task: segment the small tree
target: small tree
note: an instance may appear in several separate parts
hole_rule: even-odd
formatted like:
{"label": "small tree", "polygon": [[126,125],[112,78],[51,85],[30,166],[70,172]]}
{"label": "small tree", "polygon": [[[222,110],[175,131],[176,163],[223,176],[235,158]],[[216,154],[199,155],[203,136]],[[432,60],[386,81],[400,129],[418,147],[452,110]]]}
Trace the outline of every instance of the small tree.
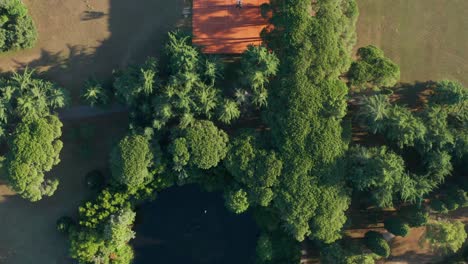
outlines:
{"label": "small tree", "polygon": [[410,229],[409,225],[406,223],[402,221],[402,219],[394,217],[390,218],[389,218],[384,221],[384,227],[391,233],[395,235],[405,237],[408,233]]}
{"label": "small tree", "polygon": [[468,101],[468,92],[466,88],[464,88],[462,84],[456,81],[443,80],[443,81],[438,82],[432,96],[429,99],[429,103],[435,105],[440,105],[445,107],[449,107],[458,106],[460,107],[464,105],[466,106]]}
{"label": "small tree", "polygon": [[424,235],[423,240],[427,241],[435,250],[439,250],[445,253],[455,253],[460,249],[467,238],[467,234],[463,223],[459,221],[438,221],[427,224],[426,234]]}
{"label": "small tree", "polygon": [[272,243],[269,236],[265,234],[262,234],[258,239],[256,249],[257,259],[258,263],[265,264],[270,263],[273,258],[273,248]]}
{"label": "small tree", "polygon": [[400,77],[400,71],[399,66],[394,63],[389,59],[385,57],[383,51],[374,46],[370,45],[358,49],[359,60],[352,64],[348,73],[350,80],[352,86],[362,86],[366,84],[379,87],[390,87],[395,85],[398,81]]}
{"label": "small tree", "polygon": [[229,124],[234,120],[240,117],[240,111],[236,102],[232,100],[229,100],[225,99],[223,104],[219,107],[219,120],[225,124]]}
{"label": "small tree", "polygon": [[12,51],[22,49],[32,48],[37,40],[37,30],[31,17],[28,13],[27,7],[25,5],[22,0],[10,0],[6,1],[0,1],[0,52]]}
{"label": "small tree", "polygon": [[228,209],[234,213],[239,214],[244,212],[248,209],[249,205],[247,194],[243,189],[233,191],[229,191],[225,193],[225,204]]}
{"label": "small tree", "polygon": [[390,247],[381,234],[375,231],[368,231],[365,235],[365,243],[366,245],[371,251],[380,256],[386,258],[390,255]]}
{"label": "small tree", "polygon": [[429,218],[429,215],[422,206],[410,205],[412,206],[405,207],[401,209],[401,214],[403,219],[408,223],[410,227],[419,227],[424,225],[428,222]]}
{"label": "small tree", "polygon": [[86,103],[93,107],[96,106],[104,106],[108,104],[109,102],[109,96],[107,92],[103,87],[101,83],[100,83],[95,79],[89,79],[85,84],[83,92],[82,97]]}

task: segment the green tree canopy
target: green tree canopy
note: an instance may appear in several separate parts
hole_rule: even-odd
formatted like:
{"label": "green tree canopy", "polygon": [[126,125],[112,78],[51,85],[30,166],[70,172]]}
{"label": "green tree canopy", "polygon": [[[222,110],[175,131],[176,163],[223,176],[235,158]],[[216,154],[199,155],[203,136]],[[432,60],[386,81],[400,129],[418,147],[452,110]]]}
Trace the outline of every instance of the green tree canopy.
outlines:
{"label": "green tree canopy", "polygon": [[253,103],[257,106],[264,106],[267,102],[267,94],[268,94],[266,86],[269,82],[271,77],[275,76],[278,70],[279,65],[279,61],[274,52],[269,51],[265,46],[259,46],[249,45],[246,51],[242,54],[241,63],[241,76],[242,80],[241,83],[252,93],[253,99]]}
{"label": "green tree canopy", "polygon": [[348,208],[351,202],[348,192],[343,186],[331,186],[323,185],[320,189],[319,201],[316,214],[310,221],[310,227],[312,231],[310,238],[319,240],[325,243],[331,243],[341,238],[341,230],[347,219],[345,212]]}
{"label": "green tree canopy", "polygon": [[123,138],[111,153],[110,164],[112,174],[112,178],[115,184],[124,186],[129,190],[136,190],[141,187],[146,183],[151,180],[152,175],[149,169],[152,165],[153,157],[148,139],[144,136],[140,135],[130,135]]}
{"label": "green tree canopy", "polygon": [[32,48],[37,40],[37,30],[31,17],[28,13],[27,7],[25,5],[22,0],[10,0],[6,1],[0,1],[0,52],[12,51],[22,49]]}
{"label": "green tree canopy", "polygon": [[33,70],[26,69],[23,73],[14,73],[9,77],[0,79],[0,119],[3,130],[8,129],[7,125],[14,125],[14,122],[23,121],[30,121],[42,117],[51,115],[55,111],[66,106],[69,99],[65,90],[52,83],[35,77]]}
{"label": "green tree canopy", "polygon": [[382,147],[366,148],[359,145],[350,149],[348,156],[348,178],[354,190],[365,191],[369,191],[375,204],[381,207],[388,207],[393,205],[394,196],[401,191],[400,187],[402,184],[405,173],[405,167],[404,160],[399,156],[391,151],[388,151],[386,147]]}
{"label": "green tree canopy", "polygon": [[272,188],[278,184],[277,179],[281,174],[282,166],[282,161],[279,160],[275,152],[262,149],[256,141],[258,141],[252,133],[244,133],[234,139],[230,145],[228,153],[224,163],[227,169],[234,177],[237,183],[241,185],[246,190],[249,195],[249,203],[263,206],[268,206],[273,198],[273,192]]}
{"label": "green tree canopy", "polygon": [[15,129],[11,137],[8,141],[9,151],[6,157],[5,165],[7,172],[7,178],[10,185],[20,196],[31,201],[36,201],[40,200],[45,196],[52,196],[58,185],[58,180],[45,180],[45,172],[49,171],[60,162],[59,155],[62,148],[63,144],[60,140],[62,124],[57,116],[47,116],[24,122],[19,124]]}
{"label": "green tree canopy", "polygon": [[249,207],[249,201],[248,203],[247,193],[242,189],[238,189],[240,190],[235,190],[227,191],[224,196],[225,198],[225,204],[228,209],[234,213],[239,214],[245,212]]}
{"label": "green tree canopy", "polygon": [[352,63],[350,70],[349,68],[348,76],[352,86],[362,86],[367,84],[372,86],[383,87],[390,87],[395,85],[400,80],[400,71],[399,66],[394,63],[389,59],[385,57],[383,51],[374,46],[371,45],[359,48],[357,53],[359,57],[358,61]]}
{"label": "green tree canopy", "polygon": [[182,133],[190,158],[189,164],[201,169],[208,169],[216,166],[226,155],[227,151],[228,137],[226,133],[218,128],[210,121],[205,120],[201,120],[195,122],[190,126],[182,131]]}
{"label": "green tree canopy", "polygon": [[390,255],[390,248],[387,242],[383,237],[382,234],[379,233],[375,231],[368,231],[365,235],[365,243],[366,245],[371,251],[380,256],[386,258]]}
{"label": "green tree canopy", "polygon": [[384,227],[391,233],[395,235],[405,237],[408,233],[410,228],[408,224],[404,222],[401,218],[393,217],[389,218],[384,221]]}
{"label": "green tree canopy", "polygon": [[467,238],[467,234],[463,223],[459,221],[435,221],[437,222],[432,222],[426,225],[426,233],[423,238],[435,249],[439,250],[445,253],[452,253],[456,252],[460,249]]}
{"label": "green tree canopy", "polygon": [[[354,1],[330,0],[323,0],[313,4],[309,1],[280,1],[271,3],[273,14],[271,20],[273,27],[264,31],[262,35],[268,48],[274,51],[281,62],[276,77],[272,80],[269,88],[268,105],[264,115],[265,120],[271,131],[273,145],[283,163],[282,174],[272,203],[282,221],[282,225],[288,234],[300,241],[317,230],[317,234],[323,229],[333,230],[330,237],[323,236],[326,240],[335,237],[341,227],[342,218],[338,212],[335,216],[337,221],[327,226],[319,227],[324,221],[315,222],[312,226],[311,221],[318,213],[322,184],[337,184],[339,187],[344,179],[343,158],[347,144],[342,135],[341,119],[345,112],[346,106],[345,97],[347,90],[345,85],[339,83],[339,77],[348,69],[350,62],[350,54],[354,37],[354,27],[357,15],[357,9]],[[340,199],[337,204],[330,205],[337,209],[345,210],[348,199]],[[310,16],[311,7],[316,12],[316,16]]]}
{"label": "green tree canopy", "polygon": [[70,256],[75,259],[80,263],[120,264],[131,264],[134,257],[133,248],[127,243],[135,237],[135,233],[131,230],[135,219],[135,214],[130,208],[124,208],[111,215],[105,225],[103,230],[83,228],[72,231],[70,235]]}

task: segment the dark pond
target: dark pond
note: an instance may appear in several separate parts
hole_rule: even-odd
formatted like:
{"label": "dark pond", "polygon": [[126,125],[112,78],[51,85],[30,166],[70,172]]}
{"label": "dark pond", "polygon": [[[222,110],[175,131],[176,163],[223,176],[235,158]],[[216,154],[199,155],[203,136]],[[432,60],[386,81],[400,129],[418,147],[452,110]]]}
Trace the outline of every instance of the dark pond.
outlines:
{"label": "dark pond", "polygon": [[259,233],[255,223],[250,214],[234,215],[225,209],[221,193],[210,193],[202,191],[197,186],[171,187],[159,194],[155,201],[141,205],[137,212],[137,219],[135,230],[137,234],[133,244],[136,256],[134,264],[237,264],[241,263],[246,264],[254,263],[256,240]]}

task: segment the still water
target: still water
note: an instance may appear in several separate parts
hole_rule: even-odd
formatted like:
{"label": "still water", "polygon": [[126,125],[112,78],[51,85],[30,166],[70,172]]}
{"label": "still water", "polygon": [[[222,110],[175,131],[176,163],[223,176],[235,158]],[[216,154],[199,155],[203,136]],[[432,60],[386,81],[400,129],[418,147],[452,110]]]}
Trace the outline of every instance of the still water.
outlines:
{"label": "still water", "polygon": [[259,233],[255,223],[250,214],[235,215],[225,209],[221,193],[210,193],[202,191],[196,186],[187,186],[170,188],[159,194],[156,200],[140,206],[137,212],[137,220],[135,228],[137,235],[133,243],[136,256],[134,264],[240,264],[247,264],[254,263],[256,239]]}

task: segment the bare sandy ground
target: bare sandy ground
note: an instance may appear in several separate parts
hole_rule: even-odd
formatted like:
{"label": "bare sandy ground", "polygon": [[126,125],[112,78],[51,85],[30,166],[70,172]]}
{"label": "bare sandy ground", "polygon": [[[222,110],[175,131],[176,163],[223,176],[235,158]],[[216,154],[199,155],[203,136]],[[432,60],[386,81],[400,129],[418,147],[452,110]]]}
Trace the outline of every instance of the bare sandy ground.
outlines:
{"label": "bare sandy ground", "polygon": [[[27,66],[37,68],[48,78],[71,90],[75,106],[83,82],[91,75],[106,79],[110,78],[112,70],[132,62],[142,62],[147,55],[158,56],[166,37],[166,32],[174,28],[181,18],[184,0],[23,0],[28,6],[38,28],[40,37],[35,49],[0,55],[0,70],[3,72],[20,69]],[[80,120],[79,125],[94,124],[97,138],[92,142],[93,156],[84,158],[78,150],[82,143],[67,136],[78,123],[66,119],[64,131],[64,147],[61,157],[62,162],[48,174],[60,179],[61,183],[56,194],[37,203],[30,203],[19,198],[0,181],[0,264],[68,264],[73,263],[67,256],[67,240],[55,231],[55,220],[65,214],[74,215],[81,201],[90,195],[84,187],[84,176],[89,170],[106,167],[111,143],[123,135],[127,126],[125,113],[117,113],[104,117],[95,117],[91,120]]]}

